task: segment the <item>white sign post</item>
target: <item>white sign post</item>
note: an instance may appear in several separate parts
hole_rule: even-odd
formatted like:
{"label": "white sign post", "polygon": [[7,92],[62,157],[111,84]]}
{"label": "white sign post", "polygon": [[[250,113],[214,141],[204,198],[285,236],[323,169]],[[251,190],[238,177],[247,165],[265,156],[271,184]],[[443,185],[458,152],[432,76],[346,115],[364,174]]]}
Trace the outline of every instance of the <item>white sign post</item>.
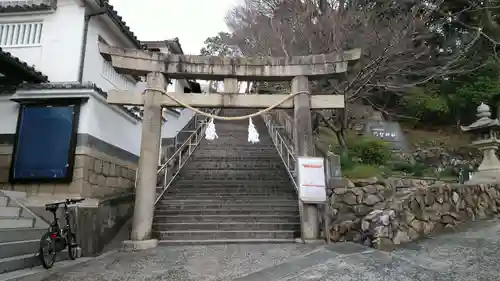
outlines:
{"label": "white sign post", "polygon": [[298,157],[298,173],[299,193],[299,197],[302,202],[307,203],[323,203],[327,200],[326,189],[325,169],[324,158],[316,157]]}

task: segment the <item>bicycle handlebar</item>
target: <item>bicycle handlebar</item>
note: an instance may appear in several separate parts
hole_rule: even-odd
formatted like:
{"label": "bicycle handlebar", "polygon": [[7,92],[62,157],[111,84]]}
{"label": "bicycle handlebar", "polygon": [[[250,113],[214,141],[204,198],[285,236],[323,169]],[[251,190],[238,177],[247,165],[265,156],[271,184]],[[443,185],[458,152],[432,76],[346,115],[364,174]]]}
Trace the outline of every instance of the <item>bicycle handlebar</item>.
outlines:
{"label": "bicycle handlebar", "polygon": [[81,202],[85,200],[85,198],[80,198],[78,199],[67,199],[64,201],[55,202],[44,205],[46,206],[65,205],[75,204]]}

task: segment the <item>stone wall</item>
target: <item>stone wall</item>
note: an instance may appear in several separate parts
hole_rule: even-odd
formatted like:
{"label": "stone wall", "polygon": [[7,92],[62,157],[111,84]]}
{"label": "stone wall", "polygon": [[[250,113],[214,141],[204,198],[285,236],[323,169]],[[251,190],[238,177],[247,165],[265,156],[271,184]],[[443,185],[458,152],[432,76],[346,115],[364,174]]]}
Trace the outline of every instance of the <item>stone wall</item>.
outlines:
{"label": "stone wall", "polygon": [[97,208],[78,208],[77,225],[76,229],[78,234],[78,239],[84,256],[95,256],[101,253],[106,245],[113,239],[123,225],[131,218],[133,212],[134,194],[126,194],[99,201]]}
{"label": "stone wall", "polygon": [[331,197],[327,217],[330,226],[325,236],[330,242],[351,241],[382,249],[389,250],[397,245],[422,238],[460,224],[480,219],[488,218],[500,212],[500,184],[480,185],[439,184],[415,187],[398,190],[385,186],[380,182],[362,186],[347,188],[335,188]]}
{"label": "stone wall", "polygon": [[79,134],[75,156],[73,179],[71,183],[63,184],[17,184],[13,185],[8,182],[12,153],[13,136],[9,137],[3,136],[3,141],[0,145],[0,182],[3,189],[26,192],[30,196],[43,196],[52,195],[55,197],[80,196],[94,198],[103,198],[116,195],[129,193],[133,191],[138,160],[137,156],[87,134]]}
{"label": "stone wall", "polygon": [[[133,213],[134,199],[134,194],[122,194],[97,201],[93,200],[85,200],[78,209],[71,208],[72,217],[72,225],[76,227],[77,238],[82,250],[83,256],[94,256],[100,254],[104,248],[115,236],[126,221],[130,219]],[[52,215],[40,204],[30,206],[30,209],[41,218],[48,222],[52,221]],[[64,216],[62,209],[60,209],[58,216],[61,220]],[[24,203],[23,199],[17,199]]]}
{"label": "stone wall", "polygon": [[79,134],[75,156],[73,179],[71,183],[63,184],[9,184],[9,172],[11,163],[14,135],[0,135],[0,189],[26,192],[27,197],[19,199],[22,203],[47,222],[51,220],[51,214],[45,211],[44,205],[55,200],[62,200],[69,197],[83,197],[87,198],[79,209],[76,221],[78,236],[84,255],[89,256],[99,254],[107,243],[114,237],[122,225],[131,217],[134,203],[134,186],[138,157],[110,144],[86,134]]}
{"label": "stone wall", "polygon": [[347,241],[351,241],[363,243],[365,239],[361,230],[361,220],[372,211],[376,209],[384,209],[387,201],[395,194],[395,189],[386,185],[385,181],[380,181],[375,178],[361,181],[348,181],[347,187],[334,188],[329,200],[329,207],[327,217],[330,228],[326,235],[327,239],[334,242]]}

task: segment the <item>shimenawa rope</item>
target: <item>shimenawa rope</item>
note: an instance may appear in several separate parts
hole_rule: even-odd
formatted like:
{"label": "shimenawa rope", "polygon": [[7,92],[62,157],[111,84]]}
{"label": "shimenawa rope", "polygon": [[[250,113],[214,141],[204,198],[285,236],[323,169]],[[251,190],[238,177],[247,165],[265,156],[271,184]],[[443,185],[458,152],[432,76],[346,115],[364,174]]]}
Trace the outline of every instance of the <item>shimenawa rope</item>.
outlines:
{"label": "shimenawa rope", "polygon": [[164,89],[154,88],[147,87],[144,91],[156,91],[166,95],[174,101],[182,106],[191,110],[201,115],[211,118],[207,126],[205,134],[206,139],[211,140],[217,139],[218,137],[215,130],[214,120],[233,121],[249,119],[249,124],[248,133],[249,131],[248,142],[255,143],[259,142],[259,135],[255,128],[254,124],[252,122],[251,118],[266,113],[275,108],[286,101],[300,94],[306,94],[310,95],[310,91],[299,91],[295,93],[290,94],[281,100],[267,108],[251,114],[240,116],[219,116],[204,112],[198,109],[193,107],[172,95]]}

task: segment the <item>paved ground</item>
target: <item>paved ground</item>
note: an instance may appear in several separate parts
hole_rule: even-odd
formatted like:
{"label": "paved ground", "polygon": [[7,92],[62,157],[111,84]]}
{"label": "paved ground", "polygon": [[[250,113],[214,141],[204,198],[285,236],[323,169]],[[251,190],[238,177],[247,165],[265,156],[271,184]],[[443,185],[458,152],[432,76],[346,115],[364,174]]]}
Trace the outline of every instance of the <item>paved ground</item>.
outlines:
{"label": "paved ground", "polygon": [[327,245],[230,245],[178,247],[161,247],[149,251],[131,254],[118,252],[84,264],[63,274],[57,274],[45,279],[47,281],[98,281],[102,280],[111,281],[157,281],[161,280],[190,281],[286,281],[346,281],[350,280],[391,281],[423,280],[428,281],[481,281],[500,280],[500,221],[490,221],[460,232],[444,235],[426,240],[389,253],[373,250],[356,244],[346,243]]}

